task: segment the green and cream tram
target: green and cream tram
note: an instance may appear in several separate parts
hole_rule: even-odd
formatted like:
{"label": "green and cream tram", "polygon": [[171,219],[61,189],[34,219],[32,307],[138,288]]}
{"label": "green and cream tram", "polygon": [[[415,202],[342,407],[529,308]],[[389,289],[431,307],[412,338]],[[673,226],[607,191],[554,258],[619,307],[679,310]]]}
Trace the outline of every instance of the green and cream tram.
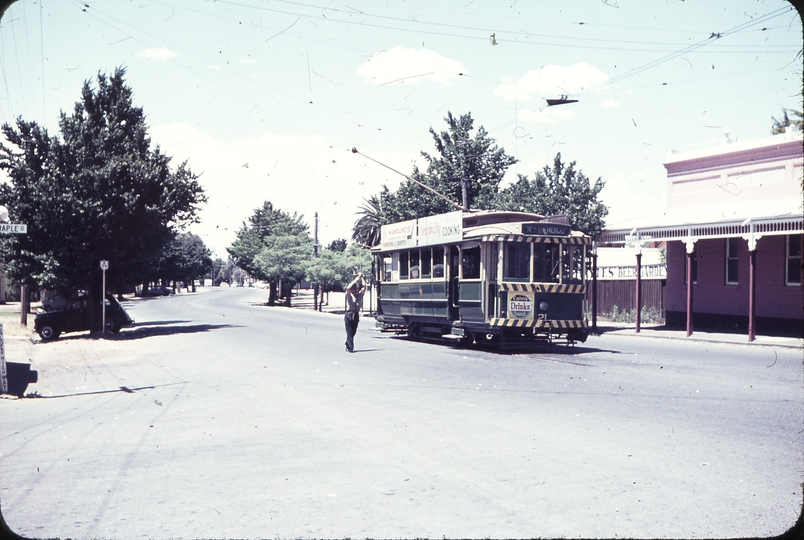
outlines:
{"label": "green and cream tram", "polygon": [[377,322],[382,329],[417,336],[457,337],[467,343],[508,343],[526,340],[566,339],[568,343],[584,342],[588,334],[583,305],[585,289],[585,262],[592,238],[571,229],[569,225],[536,214],[498,211],[458,211],[382,226],[380,245],[372,250],[378,261],[378,286]]}

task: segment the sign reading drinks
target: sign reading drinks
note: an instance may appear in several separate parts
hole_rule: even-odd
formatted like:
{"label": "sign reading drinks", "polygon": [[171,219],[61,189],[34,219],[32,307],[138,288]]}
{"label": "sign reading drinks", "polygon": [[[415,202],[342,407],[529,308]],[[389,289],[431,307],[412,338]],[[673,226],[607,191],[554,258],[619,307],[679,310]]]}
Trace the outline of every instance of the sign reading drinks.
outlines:
{"label": "sign reading drinks", "polygon": [[452,242],[457,242],[463,240],[463,219],[462,210],[448,213],[385,225],[381,226],[381,237],[380,246],[382,250],[389,250],[402,249],[419,246],[437,245]]}
{"label": "sign reading drinks", "polygon": [[461,241],[463,233],[462,229],[463,221],[462,210],[418,219],[418,246],[436,245],[445,243]]}
{"label": "sign reading drinks", "polygon": [[559,236],[569,236],[571,232],[570,225],[542,222],[538,222],[534,223],[522,223],[522,235]]}
{"label": "sign reading drinks", "polygon": [[508,312],[509,318],[520,319],[532,319],[533,307],[533,301],[532,292],[520,292],[512,295],[509,299],[509,307]]}

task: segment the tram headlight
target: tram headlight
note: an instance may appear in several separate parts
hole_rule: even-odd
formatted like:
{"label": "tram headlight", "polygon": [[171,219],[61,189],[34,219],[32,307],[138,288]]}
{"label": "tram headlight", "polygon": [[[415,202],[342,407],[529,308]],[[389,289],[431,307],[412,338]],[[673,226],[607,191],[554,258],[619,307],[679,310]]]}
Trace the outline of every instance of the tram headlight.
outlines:
{"label": "tram headlight", "polygon": [[539,309],[544,312],[546,312],[548,309],[548,303],[545,301],[541,301],[539,304]]}

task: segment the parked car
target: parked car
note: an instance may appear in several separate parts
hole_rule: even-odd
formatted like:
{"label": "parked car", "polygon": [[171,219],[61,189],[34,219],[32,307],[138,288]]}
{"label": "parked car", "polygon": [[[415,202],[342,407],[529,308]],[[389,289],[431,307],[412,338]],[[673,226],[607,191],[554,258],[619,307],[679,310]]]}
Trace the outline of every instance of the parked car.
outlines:
{"label": "parked car", "polygon": [[[57,339],[63,333],[90,330],[90,312],[88,302],[89,296],[78,296],[68,300],[62,309],[53,309],[36,314],[34,328],[44,342]],[[106,295],[106,330],[116,333],[124,326],[134,325],[134,321],[115,297],[111,294]],[[101,306],[98,305],[97,314],[101,315]]]}
{"label": "parked car", "polygon": [[175,293],[174,289],[171,287],[161,286],[157,286],[149,289],[149,296],[167,296],[171,295]]}

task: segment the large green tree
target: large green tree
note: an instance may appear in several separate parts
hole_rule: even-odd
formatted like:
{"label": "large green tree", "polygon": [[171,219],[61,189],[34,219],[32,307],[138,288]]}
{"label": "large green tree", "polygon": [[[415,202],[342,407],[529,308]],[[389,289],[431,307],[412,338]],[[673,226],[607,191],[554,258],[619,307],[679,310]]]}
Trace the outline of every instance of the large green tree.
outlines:
{"label": "large green tree", "polygon": [[[289,265],[286,272],[280,269],[271,261],[271,257],[282,257],[280,247],[283,243],[294,248],[308,243],[312,251],[312,242],[309,237],[308,227],[301,216],[295,213],[291,214],[274,207],[270,201],[265,201],[262,207],[256,209],[236,235],[236,239],[227,249],[234,263],[255,278],[270,283],[268,304],[273,305],[276,300],[277,286],[280,279],[287,280],[298,274],[295,263]],[[289,237],[296,237],[299,241],[295,243]],[[276,239],[285,237],[281,242]]]}
{"label": "large green tree", "polygon": [[500,184],[508,169],[517,160],[504,152],[481,126],[472,138],[473,120],[470,113],[456,118],[449,112],[445,119],[449,129],[440,133],[430,128],[439,157],[422,152],[428,163],[427,172],[422,172],[416,166],[410,177],[445,195],[452,203],[436,196],[410,180],[402,182],[395,192],[384,185],[379,194],[366,199],[357,213],[358,217],[353,227],[352,239],[364,246],[375,247],[380,241],[381,225],[415,218],[453,211],[456,204],[463,206],[464,188],[469,209],[490,209],[531,212],[543,215],[566,214],[572,227],[596,236],[602,231],[608,210],[597,198],[604,184],[599,177],[593,184],[580,170],[575,170],[575,161],[566,166],[558,153],[552,165],[536,173],[533,181],[520,174],[516,182],[502,189]]}
{"label": "large green tree", "polygon": [[188,287],[194,288],[194,281],[209,272],[213,264],[210,251],[199,236],[188,232],[177,235],[162,252],[156,272],[157,276],[164,281],[184,281]]}
{"label": "large green tree", "polygon": [[293,286],[305,278],[307,267],[313,254],[313,244],[309,236],[297,234],[287,234],[283,235],[272,235],[264,238],[264,245],[253,261],[269,283],[282,284],[281,292],[284,296],[286,305],[290,307],[291,299],[290,292]]}
{"label": "large green tree", "polygon": [[3,124],[2,131],[7,143],[0,143],[0,167],[10,179],[0,187],[0,203],[8,207],[12,221],[28,224],[28,234],[4,238],[2,251],[12,278],[33,285],[67,291],[88,290],[95,294],[99,292],[99,260],[108,260],[111,266],[106,275],[111,286],[119,289],[141,282],[150,272],[164,248],[183,226],[195,220],[198,207],[206,198],[196,176],[184,162],[173,168],[168,157],[158,147],[152,148],[142,108],[133,105],[132,90],[124,83],[125,69],[119,68],[110,76],[98,74],[96,88],[87,80],[71,114],[61,112],[59,122],[60,136],[52,136],[36,122],[17,119],[15,126]]}
{"label": "large green tree", "polygon": [[449,212],[463,205],[473,209],[492,209],[500,183],[508,168],[517,161],[514,157],[507,155],[481,125],[474,134],[474,121],[470,113],[456,117],[450,111],[444,119],[448,128],[440,133],[430,128],[437,154],[432,155],[422,150],[421,154],[427,162],[427,171],[422,171],[415,165],[410,177],[444,195],[449,201],[436,196],[410,180],[403,181],[395,193],[385,188],[380,195],[380,202],[386,223]]}
{"label": "large green tree", "polygon": [[537,171],[532,181],[520,174],[518,181],[498,192],[496,199],[496,208],[502,210],[530,212],[546,216],[557,215],[566,215],[572,228],[596,237],[601,233],[605,225],[605,217],[608,213],[608,208],[597,199],[604,185],[600,177],[594,183],[580,171],[575,169],[576,162],[564,164],[559,153],[554,158],[553,167],[545,166],[542,171]]}

